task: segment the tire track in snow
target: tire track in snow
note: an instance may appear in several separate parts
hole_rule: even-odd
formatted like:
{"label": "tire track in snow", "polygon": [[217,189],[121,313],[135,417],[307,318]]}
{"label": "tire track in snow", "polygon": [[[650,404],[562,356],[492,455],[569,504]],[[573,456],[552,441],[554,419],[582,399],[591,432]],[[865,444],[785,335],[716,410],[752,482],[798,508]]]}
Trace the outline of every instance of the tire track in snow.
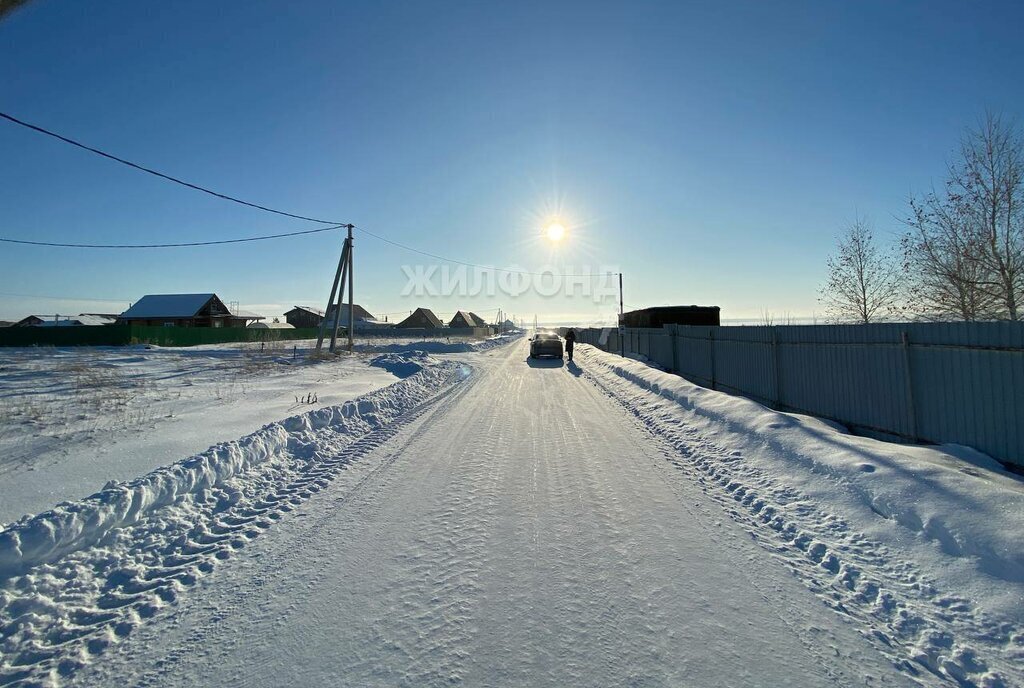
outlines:
{"label": "tire track in snow", "polygon": [[[983,617],[965,598],[939,591],[911,562],[901,561],[887,547],[864,536],[836,515],[824,512],[811,500],[790,487],[780,485],[744,459],[741,453],[727,450],[681,421],[675,404],[607,369],[597,374],[586,372],[585,377],[636,417],[639,426],[671,447],[669,461],[691,478],[762,546],[786,564],[817,597],[835,612],[858,623],[859,631],[903,673],[921,682],[949,681],[966,686],[1008,686],[1010,677],[1023,682],[1024,639],[1014,637],[1011,623]],[[971,648],[970,638],[998,639],[1005,651],[1002,655],[981,657]]]}
{"label": "tire track in snow", "polygon": [[388,580],[378,601],[384,612],[368,621],[372,636],[351,671],[355,675],[370,675],[374,667],[384,665],[399,685],[415,686],[456,684],[465,681],[467,647],[471,639],[474,612],[480,591],[480,575],[488,566],[488,548],[498,480],[495,456],[508,439],[506,425],[498,416],[495,404],[481,403],[482,390],[476,389],[475,394],[463,395],[462,404],[475,410],[476,418],[463,423],[454,434],[444,427],[433,427],[416,438],[417,443],[429,447],[447,447],[434,451],[448,452],[446,471],[452,478],[434,499],[437,503],[417,525],[413,546],[394,553],[393,558],[401,563],[394,579]]}
{"label": "tire track in snow", "polygon": [[[634,488],[635,482],[622,475],[629,468],[619,463],[620,457],[613,452],[604,454],[592,452],[592,446],[614,447],[623,440],[618,427],[611,425],[594,426],[581,417],[591,405],[584,400],[575,399],[564,402],[564,412],[568,422],[557,425],[557,445],[565,447],[565,457],[553,462],[555,481],[550,492],[555,512],[580,514],[580,527],[571,544],[560,553],[561,569],[567,573],[562,583],[569,589],[590,590],[608,587],[608,580],[616,581],[604,604],[598,605],[588,596],[568,595],[561,614],[571,632],[551,639],[565,667],[579,666],[578,680],[584,681],[588,673],[587,664],[593,661],[593,651],[579,640],[585,638],[602,648],[601,657],[610,664],[604,670],[611,673],[620,656],[632,658],[629,681],[637,685],[671,685],[666,676],[681,680],[670,657],[660,651],[663,630],[672,627],[672,621],[660,604],[652,603],[663,591],[646,579],[641,561],[645,555],[644,546],[630,538],[629,527],[641,495]],[[594,394],[590,388],[581,387],[587,394]],[[633,452],[625,453],[635,461]]]}
{"label": "tire track in snow", "polygon": [[[720,551],[733,563],[733,568],[765,602],[782,624],[796,639],[822,672],[836,685],[846,685],[859,681],[860,677],[853,677],[840,673],[834,668],[836,656],[840,654],[840,642],[826,629],[816,629],[815,633],[793,621],[805,615],[787,603],[786,615],[776,612],[780,595],[770,593],[748,573],[751,561],[731,542],[723,542]],[[662,466],[655,464],[658,476],[676,496],[680,504],[694,522],[699,523],[706,532],[713,533],[717,530],[711,517],[699,509],[700,505],[691,503],[692,497],[685,496],[675,481],[666,478],[662,471]],[[639,457],[646,457],[649,452],[640,447],[630,435],[630,443],[635,447],[635,453],[627,453],[627,457],[635,468],[646,473],[648,467],[641,464]],[[593,398],[610,396],[602,385],[589,373],[584,374],[593,385],[582,388]],[[658,435],[659,454],[652,458],[656,461],[672,461],[670,450]],[[650,436],[650,427],[637,423],[634,415],[622,409],[623,416],[642,432]],[[626,509],[619,505],[616,511],[623,513]],[[651,610],[656,615],[658,610]]]}
{"label": "tire track in snow", "polygon": [[[244,614],[250,614],[262,599],[286,599],[295,595],[294,576],[290,566],[297,552],[306,551],[324,539],[324,531],[333,525],[327,520],[319,520],[303,530],[288,547],[272,550],[260,559],[256,575],[247,578],[245,583],[234,590],[228,599],[201,609],[203,620],[189,622],[189,633],[172,649],[153,663],[153,668],[145,672],[135,684],[135,688],[149,688],[163,685],[175,674],[181,672],[182,666],[193,653],[214,651],[223,656],[231,654],[232,648],[208,642],[217,632],[217,627],[222,621]],[[330,504],[332,509],[341,508],[356,499],[369,503],[386,485],[390,469],[404,454],[404,448],[430,429],[478,380],[474,376],[426,402],[397,423],[385,429],[389,431],[359,456],[364,457],[382,449],[386,450],[378,463],[340,495],[332,498]],[[149,651],[142,642],[120,661],[130,666],[139,662],[139,657]],[[276,616],[273,620],[274,627],[284,626],[297,607],[297,602],[290,605],[287,613]],[[415,429],[400,439],[400,444],[394,445],[389,441],[410,425]],[[318,576],[322,576],[327,566],[327,559],[320,558]],[[155,630],[154,635],[166,643],[166,635]],[[181,616],[189,616],[193,611],[183,607]],[[127,673],[114,670],[111,675]]]}
{"label": "tire track in snow", "polygon": [[[197,496],[197,509],[160,511],[158,528],[148,519],[109,534],[95,547],[80,551],[5,582],[0,590],[0,648],[5,648],[0,667],[0,685],[54,686],[69,680],[112,646],[121,642],[142,625],[176,603],[180,595],[272,525],[326,487],[348,464],[370,453],[457,388],[461,373],[452,365],[446,385],[387,424],[358,436],[318,433],[316,441],[299,449],[310,452],[306,460],[284,469],[272,462]],[[193,630],[192,643],[203,640],[203,629]],[[219,612],[214,612],[209,626],[217,625]],[[181,657],[168,656],[168,665]]]}

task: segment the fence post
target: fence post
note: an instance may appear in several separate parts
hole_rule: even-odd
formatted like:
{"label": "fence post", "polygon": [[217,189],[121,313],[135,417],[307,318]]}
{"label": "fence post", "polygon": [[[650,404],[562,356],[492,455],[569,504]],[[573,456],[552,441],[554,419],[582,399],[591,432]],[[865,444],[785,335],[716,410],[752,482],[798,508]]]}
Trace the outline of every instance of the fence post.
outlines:
{"label": "fence post", "polygon": [[775,403],[777,408],[782,408],[781,381],[781,376],[780,372],[777,331],[776,327],[771,327],[771,344],[772,354],[773,376]]}
{"label": "fence post", "polygon": [[911,437],[914,441],[918,440],[916,413],[913,391],[913,382],[911,361],[909,335],[904,330],[901,334],[901,339],[905,370],[906,388],[906,397],[908,408],[909,424]]}
{"label": "fence post", "polygon": [[679,374],[679,366],[677,344],[677,336],[678,334],[676,325],[670,325],[670,343],[671,349],[672,373]]}
{"label": "fence post", "polygon": [[716,381],[716,350],[714,332],[714,327],[709,328],[709,341],[711,365],[711,390],[717,390]]}

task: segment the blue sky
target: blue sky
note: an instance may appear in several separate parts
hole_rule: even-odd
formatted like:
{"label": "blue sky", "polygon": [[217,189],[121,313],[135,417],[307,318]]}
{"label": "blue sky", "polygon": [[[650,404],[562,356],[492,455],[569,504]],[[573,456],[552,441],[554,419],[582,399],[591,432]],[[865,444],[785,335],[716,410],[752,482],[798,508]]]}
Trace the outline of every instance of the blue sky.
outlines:
{"label": "blue sky", "polygon": [[[78,3],[36,0],[0,21],[0,109],[114,153],[229,194],[292,212],[349,221],[400,242],[467,262],[527,269],[621,268],[627,307],[675,303],[721,304],[724,318],[756,318],[763,310],[802,317],[821,311],[816,295],[837,232],[857,212],[870,216],[882,238],[896,236],[908,195],[938,181],[962,131],[987,109],[1024,116],[1024,52],[1020,39],[1024,5],[1015,2],[555,3],[126,2]],[[272,316],[296,304],[325,302],[340,246],[340,235],[320,234],[281,241],[168,251],[85,251],[0,244],[0,318],[15,319],[31,312],[117,311],[146,293],[210,291]],[[103,243],[203,241],[311,228],[308,224],[236,206],[144,175],[0,121],[0,236],[34,240]],[[406,280],[402,267],[436,263],[357,233],[356,299],[373,312],[396,314],[424,304],[445,315],[459,308],[570,320],[596,320],[615,309],[583,297],[401,297]],[[557,213],[571,230],[557,247],[538,238],[541,223]]]}

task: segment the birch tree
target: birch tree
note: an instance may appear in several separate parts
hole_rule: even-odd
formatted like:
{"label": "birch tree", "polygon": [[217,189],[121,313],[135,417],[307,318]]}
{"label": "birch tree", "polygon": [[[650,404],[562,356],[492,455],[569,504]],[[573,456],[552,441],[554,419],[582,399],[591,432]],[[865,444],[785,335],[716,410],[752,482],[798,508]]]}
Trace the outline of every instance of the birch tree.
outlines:
{"label": "birch tree", "polygon": [[1013,124],[1005,122],[999,115],[988,113],[976,129],[966,133],[961,143],[961,161],[953,172],[951,185],[955,201],[969,218],[980,249],[977,257],[981,274],[980,288],[999,305],[1000,316],[1019,321],[1024,294],[1024,143]]}
{"label": "birch tree", "polygon": [[912,217],[906,222],[912,229],[903,239],[904,275],[909,310],[921,316],[931,319],[953,318],[968,321],[986,319],[993,316],[995,299],[981,287],[986,277],[982,262],[983,245],[980,238],[961,205],[933,191],[922,198],[911,200]]}
{"label": "birch tree", "polygon": [[826,284],[821,290],[821,300],[832,317],[838,320],[849,320],[866,324],[877,320],[885,314],[893,314],[899,311],[900,291],[898,263],[892,255],[878,246],[875,240],[871,223],[866,219],[858,217],[844,229],[839,241],[836,252],[827,259],[828,276]]}
{"label": "birch tree", "polygon": [[1024,144],[1015,126],[997,115],[987,114],[975,129],[967,131],[962,138],[958,157],[949,167],[944,190],[911,199],[911,218],[906,222],[911,229],[903,241],[912,308],[922,314],[941,317],[952,316],[967,320],[1002,318],[1021,320],[1024,301]]}

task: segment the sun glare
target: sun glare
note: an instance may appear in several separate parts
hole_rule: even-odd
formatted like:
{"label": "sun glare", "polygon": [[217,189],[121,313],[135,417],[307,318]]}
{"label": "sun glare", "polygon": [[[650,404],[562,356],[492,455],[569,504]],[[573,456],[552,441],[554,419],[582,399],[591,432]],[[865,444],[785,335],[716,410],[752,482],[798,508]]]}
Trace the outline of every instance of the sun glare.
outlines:
{"label": "sun glare", "polygon": [[557,242],[561,240],[565,236],[566,230],[563,224],[556,222],[552,222],[547,225],[544,230],[544,234],[550,241]]}

